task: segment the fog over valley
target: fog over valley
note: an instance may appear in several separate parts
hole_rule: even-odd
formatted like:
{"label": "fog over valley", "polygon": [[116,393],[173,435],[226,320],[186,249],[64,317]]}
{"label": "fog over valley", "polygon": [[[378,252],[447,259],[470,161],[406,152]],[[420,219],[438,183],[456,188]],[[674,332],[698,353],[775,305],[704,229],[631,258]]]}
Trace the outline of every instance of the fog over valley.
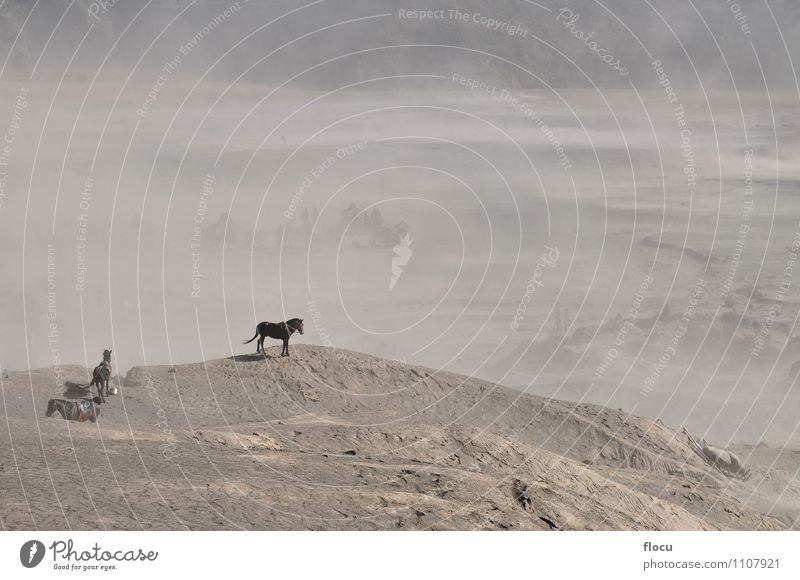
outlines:
{"label": "fog over valley", "polygon": [[[3,277],[0,350],[5,417],[39,417],[54,396],[78,400],[104,350],[121,397],[99,404],[119,443],[134,424],[150,443],[184,450],[198,444],[224,464],[230,447],[264,453],[295,448],[362,456],[414,450],[406,459],[460,470],[455,487],[466,504],[476,491],[503,485],[522,456],[545,465],[551,454],[572,463],[551,475],[553,488],[611,480],[627,494],[607,522],[594,512],[569,519],[572,497],[549,515],[529,518],[523,474],[516,481],[506,522],[488,507],[465,515],[392,518],[403,498],[349,496],[354,511],[387,510],[374,529],[535,528],[551,520],[558,529],[659,529],[754,529],[797,528],[800,504],[794,493],[798,424],[800,357],[800,88],[794,63],[800,62],[798,3],[788,0],[490,2],[196,0],[11,2],[0,2],[0,260]],[[189,528],[353,528],[330,518],[323,506],[283,506],[323,518],[325,526],[236,512],[236,524],[195,520]],[[255,356],[257,323],[302,319],[305,331],[292,330],[288,362],[273,335]],[[674,513],[636,494],[673,503],[672,476],[717,490]],[[726,471],[708,458],[708,442],[744,455],[750,466]],[[368,479],[385,467],[341,464],[337,477]],[[439,514],[446,494],[433,491],[424,513]],[[710,464],[728,488],[697,475]],[[28,514],[20,505],[11,525],[26,528]],[[205,428],[188,443],[179,432]],[[626,470],[647,469],[644,484]],[[435,455],[452,444],[462,455]],[[439,479],[418,484],[438,491]],[[626,519],[643,504],[641,520]],[[772,460],[781,472],[766,478]],[[733,525],[727,507],[743,516]]]}

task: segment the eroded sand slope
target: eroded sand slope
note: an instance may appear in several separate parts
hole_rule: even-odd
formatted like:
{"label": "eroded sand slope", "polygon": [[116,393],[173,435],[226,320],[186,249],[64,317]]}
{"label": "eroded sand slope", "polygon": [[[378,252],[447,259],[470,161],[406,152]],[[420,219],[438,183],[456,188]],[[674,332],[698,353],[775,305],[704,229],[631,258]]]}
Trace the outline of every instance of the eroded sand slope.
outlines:
{"label": "eroded sand slope", "polygon": [[[129,371],[120,395],[110,399],[98,424],[78,424],[44,416],[47,399],[65,391],[61,377],[48,369],[3,377],[0,458],[1,522],[4,529],[46,528],[171,529],[682,529],[780,529],[794,524],[791,514],[797,490],[790,470],[773,479],[777,461],[765,459],[748,482],[729,481],[707,467],[690,451],[680,430],[611,409],[541,398],[468,377],[393,363],[354,352],[298,344],[289,359],[277,357],[280,348],[268,349],[268,357],[243,356],[175,367],[138,367]],[[62,366],[67,382],[85,383],[86,369]]]}

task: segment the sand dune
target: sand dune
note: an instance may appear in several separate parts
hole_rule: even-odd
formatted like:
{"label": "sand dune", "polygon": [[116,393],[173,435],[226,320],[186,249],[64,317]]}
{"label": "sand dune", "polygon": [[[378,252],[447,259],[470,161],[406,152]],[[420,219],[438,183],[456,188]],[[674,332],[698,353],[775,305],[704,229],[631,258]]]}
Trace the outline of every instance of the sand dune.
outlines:
{"label": "sand dune", "polygon": [[135,367],[128,372],[120,393],[104,406],[98,424],[78,424],[43,416],[47,400],[86,381],[87,369],[67,367],[9,374],[3,378],[0,477],[3,501],[0,519],[3,529],[51,528],[96,529],[530,529],[551,530],[634,529],[780,529],[793,526],[800,491],[791,485],[794,455],[762,447],[750,481],[730,481],[701,462],[690,449],[679,425],[669,426],[607,408],[538,397],[479,380],[324,347],[296,345],[290,359],[277,357],[279,348],[269,349],[266,358],[248,355],[179,366]]}

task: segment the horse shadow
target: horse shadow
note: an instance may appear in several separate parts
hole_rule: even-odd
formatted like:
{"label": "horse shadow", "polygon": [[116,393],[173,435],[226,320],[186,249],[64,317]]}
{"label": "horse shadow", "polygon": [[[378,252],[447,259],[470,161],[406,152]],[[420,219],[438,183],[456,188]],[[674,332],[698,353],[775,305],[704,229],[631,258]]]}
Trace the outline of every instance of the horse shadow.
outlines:
{"label": "horse shadow", "polygon": [[85,384],[80,384],[69,381],[64,382],[65,389],[62,395],[66,398],[75,399],[85,398],[91,395],[91,390],[89,386]]}
{"label": "horse shadow", "polygon": [[67,399],[79,399],[90,400],[96,403],[100,402],[99,397],[92,394],[91,387],[87,385],[75,383],[67,380],[64,384],[65,390],[64,388],[63,397]]}
{"label": "horse shadow", "polygon": [[258,353],[253,353],[251,354],[235,355],[228,358],[236,362],[253,362],[261,360],[281,358],[276,356]]}

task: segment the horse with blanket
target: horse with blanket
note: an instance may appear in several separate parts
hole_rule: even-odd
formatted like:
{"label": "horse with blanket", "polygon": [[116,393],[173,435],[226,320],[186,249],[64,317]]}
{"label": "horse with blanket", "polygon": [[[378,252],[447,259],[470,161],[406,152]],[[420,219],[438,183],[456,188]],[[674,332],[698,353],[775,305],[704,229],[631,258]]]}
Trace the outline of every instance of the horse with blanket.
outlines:
{"label": "horse with blanket", "polygon": [[89,421],[96,422],[100,414],[100,410],[94,402],[85,400],[78,401],[74,401],[63,399],[50,399],[48,405],[46,413],[47,417],[51,417],[57,412],[66,420],[82,422]]}

